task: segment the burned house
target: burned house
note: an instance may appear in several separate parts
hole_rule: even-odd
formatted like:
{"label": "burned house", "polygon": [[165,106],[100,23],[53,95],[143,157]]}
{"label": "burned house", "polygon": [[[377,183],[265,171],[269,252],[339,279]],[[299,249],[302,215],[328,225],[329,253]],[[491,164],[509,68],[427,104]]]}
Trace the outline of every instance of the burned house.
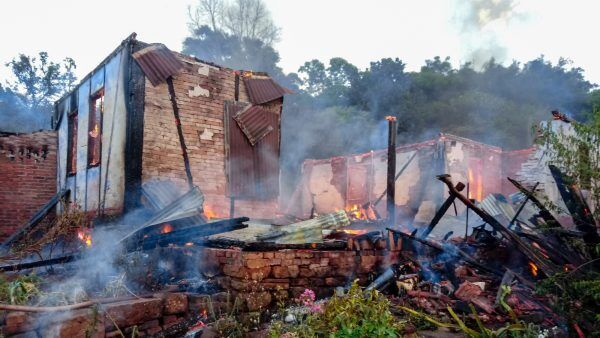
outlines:
{"label": "burned house", "polygon": [[[512,177],[521,169],[521,165],[534,150],[532,148],[510,151],[450,134],[441,134],[438,138],[414,144],[402,145],[396,148],[396,158],[397,178],[395,182],[395,199],[398,221],[405,223],[424,224],[429,222],[435,212],[448,195],[442,184],[432,178],[441,173],[448,173],[459,181],[469,183],[469,197],[480,201],[491,193],[502,193],[506,195],[515,191],[506,179],[507,175]],[[385,201],[387,164],[387,150],[377,150],[366,153],[314,160],[306,160],[303,164],[301,181],[295,193],[293,207],[288,211],[300,217],[305,217],[313,212],[319,214],[343,209],[350,210],[366,205],[374,205],[376,213],[386,218],[386,205]]]}
{"label": "burned house", "polygon": [[235,202],[235,214],[266,218],[276,208],[279,188],[280,121],[284,94],[288,92],[264,73],[233,70],[171,51],[161,44],[150,44],[138,41],[133,34],[125,40],[72,91],[56,103],[54,125],[58,133],[58,155],[57,178],[58,191],[67,188],[71,190],[70,200],[86,211],[100,215],[117,214],[136,208],[142,199],[141,187],[146,183],[158,180],[170,180],[184,191],[197,185],[205,196],[205,211],[228,216]]}

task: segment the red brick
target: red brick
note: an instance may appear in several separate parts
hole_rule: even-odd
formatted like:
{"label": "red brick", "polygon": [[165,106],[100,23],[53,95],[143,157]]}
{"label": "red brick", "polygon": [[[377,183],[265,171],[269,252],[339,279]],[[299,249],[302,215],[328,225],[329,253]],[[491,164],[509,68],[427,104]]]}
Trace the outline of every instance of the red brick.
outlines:
{"label": "red brick", "polygon": [[[53,130],[28,134],[12,135],[0,138],[0,161],[0,205],[4,206],[3,212],[0,213],[0,240],[11,234],[16,229],[29,220],[33,214],[51,198],[56,192],[57,134]],[[43,147],[47,148],[46,158],[31,156],[19,156],[19,150],[30,148],[41,155]],[[15,153],[14,161],[8,158],[8,152],[11,148]],[[53,217],[51,215],[47,222]]]}

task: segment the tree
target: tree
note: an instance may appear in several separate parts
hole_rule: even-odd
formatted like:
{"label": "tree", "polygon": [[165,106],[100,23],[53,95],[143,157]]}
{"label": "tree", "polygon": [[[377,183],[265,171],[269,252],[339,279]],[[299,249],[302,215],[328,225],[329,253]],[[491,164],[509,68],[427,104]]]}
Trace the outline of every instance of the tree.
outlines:
{"label": "tree", "polygon": [[21,98],[23,104],[30,110],[43,112],[50,108],[55,100],[63,94],[73,88],[76,78],[73,72],[76,67],[75,61],[70,58],[65,58],[60,64],[49,60],[47,52],[38,52],[38,57],[21,54],[16,58],[6,64],[12,71],[15,77],[15,81],[7,81],[8,87]]}
{"label": "tree", "polygon": [[262,0],[235,0],[228,2],[221,0],[199,0],[197,5],[193,8],[188,6],[189,26],[193,34],[203,26],[208,25],[212,31],[218,32],[222,32],[237,38],[241,41],[246,39],[262,41],[265,45],[270,46],[279,39],[280,33],[280,28],[275,25],[268,9]]}
{"label": "tree", "polygon": [[39,52],[37,56],[29,56],[21,54],[5,65],[11,69],[15,79],[7,82],[4,89],[0,84],[0,122],[0,129],[15,132],[27,132],[50,127],[50,119],[54,101],[73,88],[76,78],[73,72],[76,66],[74,59],[66,58],[61,62],[50,61],[47,52]]}

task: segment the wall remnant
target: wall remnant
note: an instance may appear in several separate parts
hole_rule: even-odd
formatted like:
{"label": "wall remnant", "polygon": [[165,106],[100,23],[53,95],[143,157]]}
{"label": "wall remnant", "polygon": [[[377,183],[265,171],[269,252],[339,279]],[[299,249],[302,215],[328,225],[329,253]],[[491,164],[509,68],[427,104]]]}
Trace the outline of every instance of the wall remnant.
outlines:
{"label": "wall remnant", "polygon": [[53,131],[42,131],[28,134],[0,134],[0,206],[0,239],[4,239],[29,220],[39,208],[49,201],[55,194],[57,190],[56,177],[57,155],[57,133]]}

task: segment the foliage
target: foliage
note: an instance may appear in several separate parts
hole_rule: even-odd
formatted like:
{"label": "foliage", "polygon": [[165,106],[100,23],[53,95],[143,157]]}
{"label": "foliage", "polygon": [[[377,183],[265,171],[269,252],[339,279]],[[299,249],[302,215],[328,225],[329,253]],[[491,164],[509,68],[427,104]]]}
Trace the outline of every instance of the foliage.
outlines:
{"label": "foliage", "polygon": [[447,310],[450,315],[456,324],[452,324],[441,321],[423,313],[406,307],[400,306],[401,310],[414,317],[420,318],[439,327],[448,328],[461,331],[470,338],[493,338],[500,337],[529,338],[540,337],[540,331],[538,327],[530,323],[528,324],[513,318],[514,322],[495,330],[485,327],[474,307],[471,303],[469,306],[476,326],[472,327],[468,326],[467,323],[456,314],[452,308],[448,306]]}
{"label": "foliage", "polygon": [[59,63],[50,60],[47,52],[38,52],[38,56],[30,56],[23,54],[19,54],[19,56],[6,64],[12,71],[16,81],[7,82],[9,87],[13,92],[17,93],[30,110],[45,110],[52,106],[54,100],[64,93],[72,88],[76,79],[73,72],[76,67],[75,61],[68,57]]}
{"label": "foliage", "polygon": [[14,80],[5,81],[5,86],[0,85],[0,130],[16,132],[29,132],[37,130],[50,128],[51,114],[54,101],[73,87],[76,79],[74,72],[76,66],[74,60],[68,57],[60,62],[51,61],[47,53],[43,51],[34,56],[20,54],[9,62],[5,64],[12,72]]}
{"label": "foliage", "polygon": [[24,276],[19,276],[15,279],[9,282],[4,279],[0,279],[0,302],[17,305],[27,304],[41,294],[39,287],[41,279],[35,275],[22,275]]}
{"label": "foliage", "polygon": [[183,41],[183,53],[192,55],[202,60],[237,69],[266,72],[269,74],[284,86],[293,87],[293,77],[288,79],[277,64],[280,59],[278,52],[272,47],[265,43],[261,40],[248,37],[240,38],[229,33],[217,30],[216,31],[207,26],[200,26],[192,32],[192,34]]}
{"label": "foliage", "polygon": [[235,0],[231,1],[221,0],[199,0],[195,7],[188,6],[188,14],[189,20],[188,25],[193,32],[204,26],[209,26],[212,31],[217,32],[221,32],[236,37],[241,41],[246,39],[255,40],[259,40],[270,46],[279,39],[280,33],[280,28],[275,25],[273,21],[270,13],[263,0]]}
{"label": "foliage", "polygon": [[590,99],[593,105],[593,111],[589,113],[587,122],[583,123],[572,121],[569,126],[573,126],[571,130],[563,128],[553,129],[551,123],[541,128],[538,142],[549,148],[550,163],[556,165],[567,176],[574,181],[565,183],[574,184],[585,190],[589,191],[589,198],[592,203],[591,207],[596,218],[600,217],[600,119],[600,107],[598,91],[592,93]]}
{"label": "foliage", "polygon": [[[549,297],[555,311],[567,320],[571,328],[576,324],[581,327],[584,331],[589,333],[600,332],[600,274],[595,269],[587,273],[581,265],[579,270],[575,270],[558,274],[538,282],[536,289],[536,293]],[[597,261],[590,261],[588,267],[593,267],[592,263],[597,263]]]}
{"label": "foliage", "polygon": [[294,337],[398,337],[401,329],[401,324],[389,311],[389,301],[376,290],[364,291],[354,282],[347,294],[341,296],[335,295],[325,303],[322,307],[314,303],[314,294],[310,290],[305,292],[297,301],[311,309],[304,319],[300,316],[298,323],[287,326],[280,321],[271,326],[270,337],[277,337],[281,336]]}

